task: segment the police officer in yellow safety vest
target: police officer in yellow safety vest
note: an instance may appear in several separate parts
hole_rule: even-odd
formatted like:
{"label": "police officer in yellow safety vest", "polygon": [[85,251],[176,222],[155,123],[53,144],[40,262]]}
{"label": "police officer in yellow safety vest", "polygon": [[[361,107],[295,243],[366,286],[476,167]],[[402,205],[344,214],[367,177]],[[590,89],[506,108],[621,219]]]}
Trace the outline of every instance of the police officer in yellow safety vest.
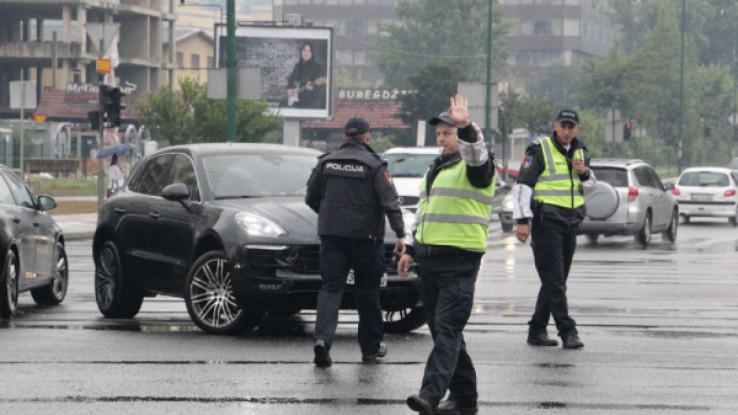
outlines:
{"label": "police officer in yellow safety vest", "polygon": [[[474,414],[478,411],[476,373],[464,342],[463,331],[471,312],[476,279],[482,257],[486,251],[495,173],[494,159],[486,146],[480,129],[469,120],[468,101],[459,94],[450,99],[450,108],[430,120],[428,124],[436,126],[437,142],[442,154],[430,165],[421,184],[419,208],[416,222],[412,229],[414,244],[406,243],[405,251],[398,263],[398,273],[405,278],[414,258],[419,262],[417,271],[422,282],[423,301],[434,344],[427,362],[419,394],[408,396],[407,403],[410,408],[422,414]],[[448,389],[448,400],[440,402]]]}
{"label": "police officer in yellow safety vest", "polygon": [[548,338],[546,327],[552,314],[564,348],[575,349],[583,347],[576,328],[576,323],[569,315],[566,293],[566,283],[576,246],[577,228],[586,215],[584,196],[584,187],[594,186],[595,178],[588,168],[589,160],[586,146],[577,136],[580,128],[578,113],[569,109],[560,111],[555,121],[553,136],[537,139],[527,148],[516,183],[513,188],[513,218],[517,221],[516,237],[524,243],[530,234],[535,263],[541,283],[534,312],[529,324],[527,343],[533,346],[556,346],[558,341]]}

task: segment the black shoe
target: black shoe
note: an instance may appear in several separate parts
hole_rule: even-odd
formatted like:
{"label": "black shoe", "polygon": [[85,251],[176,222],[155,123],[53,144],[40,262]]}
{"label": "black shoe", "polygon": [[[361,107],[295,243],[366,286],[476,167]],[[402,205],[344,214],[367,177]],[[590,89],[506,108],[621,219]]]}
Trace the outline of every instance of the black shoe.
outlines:
{"label": "black shoe", "polygon": [[529,334],[527,341],[528,344],[534,346],[557,346],[558,342],[554,339],[550,339],[546,333],[542,333],[538,334]]}
{"label": "black shoe", "polygon": [[422,415],[435,415],[435,411],[429,402],[418,395],[411,395],[406,400],[408,407],[414,411],[419,413]]}
{"label": "black shoe", "polygon": [[472,405],[451,400],[448,400],[441,402],[435,411],[437,415],[473,415],[477,414],[479,409],[477,404]]}
{"label": "black shoe", "polygon": [[319,367],[328,367],[332,365],[332,360],[329,354],[329,348],[323,340],[317,340],[314,347],[314,363]]}
{"label": "black shoe", "polygon": [[379,347],[376,353],[362,356],[362,363],[374,363],[378,361],[377,359],[385,357],[387,354],[387,347],[384,342],[380,342]]}
{"label": "black shoe", "polygon": [[582,348],[584,345],[582,341],[580,339],[577,334],[573,334],[568,336],[563,339],[563,347],[567,349],[573,349]]}

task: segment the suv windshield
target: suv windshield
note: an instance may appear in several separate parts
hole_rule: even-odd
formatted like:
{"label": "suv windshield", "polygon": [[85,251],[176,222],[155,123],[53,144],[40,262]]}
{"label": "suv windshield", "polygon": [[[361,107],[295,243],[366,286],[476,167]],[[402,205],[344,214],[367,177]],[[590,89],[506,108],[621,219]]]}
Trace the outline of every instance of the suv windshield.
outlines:
{"label": "suv windshield", "polygon": [[310,173],[316,162],[316,157],[312,155],[269,153],[251,153],[249,154],[230,154],[205,157],[203,161],[207,179],[214,194],[215,199],[254,197],[289,196],[304,195],[306,191],[306,186]]}
{"label": "suv windshield", "polygon": [[388,171],[392,177],[423,177],[429,166],[438,155],[439,154],[420,154],[398,153],[392,154],[385,154],[385,158],[388,164]]}
{"label": "suv windshield", "polygon": [[729,185],[729,181],[728,177],[725,173],[715,172],[708,172],[704,171],[702,172],[685,172],[679,180],[678,184],[682,186],[716,187],[725,187]]}
{"label": "suv windshield", "polygon": [[596,180],[606,182],[614,187],[628,187],[627,173],[625,169],[617,168],[591,167],[595,174]]}

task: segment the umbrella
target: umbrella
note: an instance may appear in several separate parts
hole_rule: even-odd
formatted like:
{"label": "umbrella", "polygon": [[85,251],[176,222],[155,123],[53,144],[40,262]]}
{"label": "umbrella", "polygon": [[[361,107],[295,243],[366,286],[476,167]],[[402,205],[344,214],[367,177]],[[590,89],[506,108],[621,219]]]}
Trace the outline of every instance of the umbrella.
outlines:
{"label": "umbrella", "polygon": [[105,148],[98,152],[96,158],[99,159],[115,154],[127,152],[136,149],[136,146],[126,143],[124,144],[119,144]]}

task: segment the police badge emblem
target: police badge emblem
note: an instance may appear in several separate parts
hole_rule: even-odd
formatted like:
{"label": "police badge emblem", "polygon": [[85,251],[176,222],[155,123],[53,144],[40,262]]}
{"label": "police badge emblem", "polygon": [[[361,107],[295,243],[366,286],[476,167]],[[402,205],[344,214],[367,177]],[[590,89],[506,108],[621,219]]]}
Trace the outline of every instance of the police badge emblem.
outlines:
{"label": "police badge emblem", "polygon": [[521,169],[527,169],[531,166],[532,162],[532,158],[529,156],[525,156],[523,160],[521,165]]}

